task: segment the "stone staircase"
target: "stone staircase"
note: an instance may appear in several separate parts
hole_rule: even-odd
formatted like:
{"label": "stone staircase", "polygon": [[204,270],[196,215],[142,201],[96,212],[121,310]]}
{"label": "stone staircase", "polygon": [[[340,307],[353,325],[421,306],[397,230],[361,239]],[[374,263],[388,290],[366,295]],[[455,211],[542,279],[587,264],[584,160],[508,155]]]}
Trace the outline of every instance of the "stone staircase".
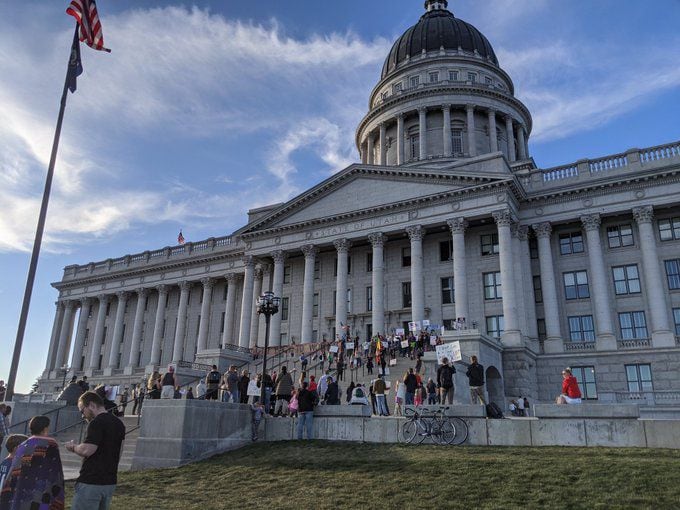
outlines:
{"label": "stone staircase", "polygon": [[[354,380],[355,384],[360,383],[368,388],[373,380],[377,378],[379,371],[379,367],[374,366],[372,374],[368,374],[365,366],[354,371],[352,375],[349,369],[345,369],[343,380],[338,382],[343,393],[343,404],[346,403],[346,391],[352,379]],[[402,380],[405,373],[409,368],[415,368],[416,361],[406,357],[403,358],[397,354],[397,364],[388,368],[389,372],[386,376],[386,380],[390,382],[392,388],[395,388],[395,384],[397,380]],[[392,407],[391,403],[394,401],[394,394],[392,389],[389,396],[390,410]],[[426,383],[427,379],[423,381]]]}
{"label": "stone staircase", "polygon": [[[74,479],[78,477],[82,461],[82,458],[75,454],[66,450],[64,444],[71,440],[78,442],[84,440],[86,429],[86,425],[82,427],[82,438],[81,435],[81,426],[77,425],[54,436],[60,446],[60,453],[64,474],[66,480]],[[137,429],[137,416],[129,415],[121,418],[125,425],[126,431],[131,430],[130,432],[126,432],[126,438],[123,444],[119,466],[119,471],[130,471],[136,447],[139,434],[139,429]]]}

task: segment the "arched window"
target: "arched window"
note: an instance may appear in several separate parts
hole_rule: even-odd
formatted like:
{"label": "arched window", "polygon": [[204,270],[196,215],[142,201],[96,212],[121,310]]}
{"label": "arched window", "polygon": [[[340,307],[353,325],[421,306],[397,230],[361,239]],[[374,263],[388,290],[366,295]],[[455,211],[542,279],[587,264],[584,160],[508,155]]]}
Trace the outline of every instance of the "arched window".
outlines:
{"label": "arched window", "polygon": [[419,143],[419,135],[417,132],[414,134],[409,134],[409,151],[410,159],[414,160],[419,158],[420,154]]}

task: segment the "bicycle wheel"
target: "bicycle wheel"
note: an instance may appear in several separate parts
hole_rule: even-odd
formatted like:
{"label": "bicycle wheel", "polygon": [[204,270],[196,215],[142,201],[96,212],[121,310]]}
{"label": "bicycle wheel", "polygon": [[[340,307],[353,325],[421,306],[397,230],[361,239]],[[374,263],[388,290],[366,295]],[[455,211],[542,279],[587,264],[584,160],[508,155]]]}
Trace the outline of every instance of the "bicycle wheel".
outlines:
{"label": "bicycle wheel", "polygon": [[428,423],[427,419],[422,418],[416,422],[417,427],[418,443],[421,444],[425,441],[426,438],[431,436],[431,430],[432,424]]}
{"label": "bicycle wheel", "polygon": [[440,445],[448,444],[452,444],[456,436],[456,429],[451,421],[445,419],[438,423],[437,430],[433,434],[433,438],[436,443]]}
{"label": "bicycle wheel", "polygon": [[415,420],[410,420],[403,423],[401,432],[402,440],[407,443],[412,443],[416,437],[418,430],[417,424],[416,424]]}
{"label": "bicycle wheel", "polygon": [[463,444],[467,440],[469,431],[467,423],[463,419],[456,417],[450,417],[449,419],[452,424],[454,428],[455,432],[454,436],[448,444],[457,445]]}

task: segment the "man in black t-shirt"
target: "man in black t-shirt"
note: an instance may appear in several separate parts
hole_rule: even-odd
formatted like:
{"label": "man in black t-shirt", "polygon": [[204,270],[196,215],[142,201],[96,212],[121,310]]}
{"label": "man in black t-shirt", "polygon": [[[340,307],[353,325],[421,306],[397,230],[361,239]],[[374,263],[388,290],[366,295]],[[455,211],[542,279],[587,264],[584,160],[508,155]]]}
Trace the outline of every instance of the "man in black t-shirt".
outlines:
{"label": "man in black t-shirt", "polygon": [[80,474],[75,485],[75,493],[71,508],[73,510],[108,509],[116,487],[118,466],[123,441],[125,437],[125,426],[117,417],[106,411],[103,400],[97,393],[89,391],[81,396],[78,401],[78,407],[84,417],[89,423],[84,441],[80,445],[71,440],[65,446],[67,450],[75,453],[84,459],[81,467]]}
{"label": "man in black t-shirt", "polygon": [[222,374],[217,370],[217,365],[212,365],[212,370],[207,374],[206,379],[206,383],[207,389],[205,397],[206,400],[217,400],[220,382],[222,378]]}

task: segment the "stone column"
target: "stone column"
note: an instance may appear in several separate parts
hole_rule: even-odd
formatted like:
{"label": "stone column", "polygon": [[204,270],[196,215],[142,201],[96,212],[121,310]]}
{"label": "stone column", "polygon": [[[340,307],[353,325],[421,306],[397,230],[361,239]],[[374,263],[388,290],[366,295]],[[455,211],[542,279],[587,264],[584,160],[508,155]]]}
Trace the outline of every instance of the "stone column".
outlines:
{"label": "stone column", "polygon": [[367,163],[367,156],[365,146],[364,144],[361,144],[360,149],[360,159],[363,165]]}
{"label": "stone column", "polygon": [[64,309],[64,305],[62,301],[56,301],[55,304],[56,307],[55,314],[48,353],[44,373],[44,377],[49,377],[49,372],[55,368],[55,362],[56,352],[58,348],[60,334],[60,330],[63,319]]}
{"label": "stone column", "polygon": [[225,308],[225,321],[221,344],[222,348],[226,348],[226,345],[235,343],[233,340],[233,330],[235,319],[236,286],[238,274],[234,273],[230,273],[226,275],[227,285],[227,296]]}
{"label": "stone column", "polygon": [[373,335],[380,334],[385,334],[384,309],[384,269],[383,254],[384,244],[388,239],[380,232],[368,234],[368,238],[372,246],[372,297],[373,301],[372,312],[372,329]]}
{"label": "stone column", "polygon": [[[145,311],[148,293],[147,289],[143,288],[136,289],[137,299],[131,344],[129,361],[124,373],[128,375],[132,374],[134,368],[137,368],[138,364],[136,360],[139,352],[142,337]],[[141,358],[138,365],[142,364]]]}
{"label": "stone column", "polygon": [[596,332],[597,350],[615,350],[617,346],[611,319],[612,302],[610,300],[608,284],[608,272],[605,266],[600,235],[600,228],[601,220],[599,214],[581,216],[582,223],[586,232],[590,273],[589,278],[589,286],[591,293],[591,301],[593,306]]}
{"label": "stone column", "polygon": [[474,104],[466,104],[467,121],[468,143],[468,150],[469,156],[473,157],[477,155],[476,148],[476,140],[474,110]]}
{"label": "stone column", "polygon": [[[200,280],[203,285],[203,293],[201,307],[201,314],[199,328],[197,347],[197,352],[201,352],[207,350],[207,343],[210,321],[211,302],[212,296],[212,291],[214,284],[214,280],[210,278],[204,278]],[[250,301],[252,301],[252,288]]]}
{"label": "stone column", "polygon": [[517,140],[519,156],[519,160],[523,160],[527,158],[525,138],[524,128],[521,124],[517,124]]}
{"label": "stone column", "polygon": [[516,161],[515,148],[514,138],[513,123],[511,116],[507,115],[505,118],[506,124],[506,133],[508,141],[508,161],[512,162]]}
{"label": "stone column", "polygon": [[515,285],[514,272],[516,269],[514,265],[512,249],[512,238],[510,228],[512,221],[512,212],[508,209],[493,212],[492,215],[497,225],[500,251],[499,257],[500,261],[501,282],[502,288],[502,298],[504,321],[504,332],[502,335],[502,341],[507,346],[520,346],[521,343],[516,302],[517,296]]}
{"label": "stone column", "polygon": [[301,343],[308,343],[312,342],[313,328],[313,304],[314,282],[314,267],[317,248],[313,245],[306,245],[301,248],[305,258],[304,275],[303,298],[301,333]]}
{"label": "stone column", "polygon": [[419,118],[419,155],[418,159],[423,160],[427,159],[427,136],[426,132],[427,128],[427,123],[426,119],[427,109],[425,108],[418,108]]}
{"label": "stone column", "polygon": [[184,351],[184,346],[186,333],[187,313],[188,303],[191,287],[191,283],[187,281],[183,281],[179,283],[180,295],[178,309],[177,321],[174,339],[172,362],[183,361]]}
{"label": "stone column", "polygon": [[160,285],[155,288],[158,292],[158,300],[154,326],[150,363],[146,371],[157,369],[159,367],[161,354],[161,346],[163,339],[163,328],[165,317],[165,313],[168,291],[167,285]]}
{"label": "stone column", "polygon": [[404,114],[398,114],[397,119],[397,165],[400,165],[404,163]]}
{"label": "stone column", "polygon": [[[274,268],[272,282],[272,291],[276,297],[282,298],[283,290],[285,252],[281,250],[272,252],[272,257],[274,264]],[[281,311],[280,311],[270,317],[270,340],[269,344],[272,346],[280,346],[281,324]]]}
{"label": "stone column", "polygon": [[[271,291],[272,287],[273,273],[273,266],[268,263],[263,263],[261,266],[263,271],[262,286],[262,293],[266,291]],[[264,348],[266,331],[266,323],[264,315],[258,313],[258,329],[257,346]],[[270,339],[270,345],[271,343],[271,337]],[[254,305],[256,308],[256,303]]]}
{"label": "stone column", "polygon": [[387,152],[386,131],[386,127],[385,123],[381,123],[379,129],[380,150],[379,157],[379,165],[387,165]]}
{"label": "stone column", "polygon": [[652,222],[653,218],[653,206],[642,206],[633,208],[632,212],[637,223],[640,236],[640,245],[645,285],[648,301],[648,307],[651,313],[652,347],[675,347],[675,340],[674,333],[671,329],[668,313],[668,307],[665,296],[665,285],[662,278],[662,274],[657,251],[656,240]]}
{"label": "stone column", "polygon": [[83,370],[84,366],[81,366],[81,362],[83,354],[83,346],[87,329],[87,325],[92,303],[92,298],[86,297],[81,300],[81,307],[74,348],[71,361],[71,367],[73,372]]}
{"label": "stone column", "polygon": [[98,298],[99,303],[95,331],[93,336],[90,354],[90,360],[87,368],[91,374],[92,371],[97,369],[102,346],[104,339],[104,331],[106,316],[106,310],[110,295],[99,295]]}
{"label": "stone column", "polygon": [[523,278],[523,299],[525,302],[526,324],[526,334],[531,338],[537,340],[538,335],[537,328],[536,307],[533,286],[533,277],[531,265],[531,259],[528,233],[529,229],[529,225],[518,225],[517,233],[520,243],[520,248],[518,261],[518,265],[522,268]]}
{"label": "stone column", "polygon": [[545,222],[538,224],[534,224],[532,227],[536,234],[538,242],[541,285],[543,301],[544,315],[546,326],[546,339],[544,345],[544,349],[545,353],[552,353],[563,352],[564,348],[562,341],[558,303],[554,268],[553,263],[551,241],[551,234],[552,228],[550,222]]}
{"label": "stone column", "polygon": [[369,131],[367,138],[367,158],[368,164],[373,165],[374,163],[374,143],[373,134]]}
{"label": "stone column", "polygon": [[452,157],[452,145],[451,122],[451,104],[446,104],[442,106],[443,118],[443,131],[442,133],[443,137],[444,157]]}
{"label": "stone column", "polygon": [[465,231],[468,225],[467,221],[461,217],[446,220],[451,231],[453,248],[452,252],[453,264],[454,288],[454,297],[456,318],[461,317],[468,319],[467,275],[466,268],[465,235]]}
{"label": "stone column", "polygon": [[117,303],[111,349],[109,355],[108,364],[104,372],[105,377],[111,375],[113,369],[122,368],[118,366],[118,355],[120,350],[120,346],[123,339],[125,308],[129,293],[120,291],[116,293],[117,299],[118,297]]}
{"label": "stone column", "polygon": [[334,241],[334,245],[337,251],[337,265],[336,288],[336,313],[335,328],[337,333],[341,334],[342,330],[342,326],[347,324],[347,309],[348,253],[352,243],[346,239],[339,239]]}
{"label": "stone column", "polygon": [[490,148],[490,152],[498,152],[498,146],[496,120],[496,111],[490,108],[488,111],[489,136]]}
{"label": "stone column", "polygon": [[66,364],[71,336],[74,315],[75,301],[71,300],[66,300],[64,306],[64,311],[57,349],[55,360],[54,370],[58,370]]}
{"label": "stone column", "polygon": [[524,267],[521,261],[521,245],[519,228],[520,224],[514,223],[511,226],[512,254],[514,267],[513,273],[515,288],[515,299],[517,311],[518,323],[518,328],[523,338],[527,335],[527,320],[526,309],[531,303],[526,303],[526,289],[524,289]]}
{"label": "stone column", "polygon": [[259,324],[260,316],[257,312],[257,298],[262,294],[263,280],[263,271],[261,267],[256,267],[254,271],[254,284],[252,304],[252,312],[250,338],[249,346],[252,348],[256,347],[259,334]]}
{"label": "stone column", "polygon": [[407,227],[406,230],[410,240],[411,258],[411,280],[412,302],[411,310],[412,316],[412,321],[417,322],[422,321],[425,317],[424,294],[423,267],[423,260],[422,243],[425,232],[421,225]]}
{"label": "stone column", "polygon": [[[252,314],[252,308],[254,285],[254,268],[255,262],[253,256],[243,256],[243,263],[245,268],[241,310],[239,346],[245,348],[249,348],[250,338],[250,329]],[[200,341],[199,348],[200,350]]]}

